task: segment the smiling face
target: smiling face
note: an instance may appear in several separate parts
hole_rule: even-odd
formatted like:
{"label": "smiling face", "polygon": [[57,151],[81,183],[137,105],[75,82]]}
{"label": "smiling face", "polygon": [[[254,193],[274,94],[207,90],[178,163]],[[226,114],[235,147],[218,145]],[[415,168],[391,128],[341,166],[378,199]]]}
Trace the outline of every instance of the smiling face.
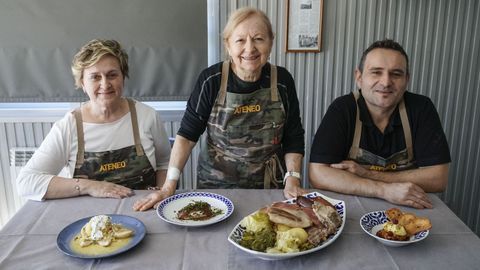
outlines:
{"label": "smiling face", "polygon": [[407,71],[407,66],[405,57],[399,52],[394,50],[377,48],[371,51],[367,54],[362,73],[358,68],[355,72],[356,84],[362,90],[362,94],[370,111],[393,111],[402,98],[406,88],[409,78]]}
{"label": "smiling face", "polygon": [[124,77],[122,73],[118,59],[111,55],[105,55],[94,65],[83,70],[82,87],[89,97],[92,104],[103,107],[111,105],[120,100],[122,95],[124,83]]}
{"label": "smiling face", "polygon": [[254,15],[249,17],[237,25],[230,36],[226,39],[226,47],[229,55],[233,61],[232,68],[236,75],[240,77],[240,79],[247,81],[255,81],[259,79],[262,67],[266,64],[272,48],[273,40],[269,35],[268,28],[258,15]]}

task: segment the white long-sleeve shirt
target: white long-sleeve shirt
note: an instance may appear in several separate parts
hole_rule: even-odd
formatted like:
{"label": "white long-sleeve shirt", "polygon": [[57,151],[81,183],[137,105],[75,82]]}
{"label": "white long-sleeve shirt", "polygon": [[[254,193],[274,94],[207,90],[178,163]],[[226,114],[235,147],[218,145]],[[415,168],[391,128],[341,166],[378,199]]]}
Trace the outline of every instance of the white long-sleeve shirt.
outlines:
{"label": "white long-sleeve shirt", "polygon": [[[75,117],[69,111],[63,118],[56,122],[40,146],[17,177],[17,189],[20,195],[28,199],[40,201],[44,197],[51,179],[62,171],[62,177],[72,178],[75,169],[77,150],[77,134]],[[170,146],[163,122],[154,109],[140,102],[135,102],[141,143],[148,158],[153,168],[157,170],[164,170],[168,168],[170,152]],[[100,152],[120,149],[134,144],[133,132],[131,122],[131,113],[127,114],[115,122],[102,124],[94,123],[83,123],[85,146],[85,152]]]}

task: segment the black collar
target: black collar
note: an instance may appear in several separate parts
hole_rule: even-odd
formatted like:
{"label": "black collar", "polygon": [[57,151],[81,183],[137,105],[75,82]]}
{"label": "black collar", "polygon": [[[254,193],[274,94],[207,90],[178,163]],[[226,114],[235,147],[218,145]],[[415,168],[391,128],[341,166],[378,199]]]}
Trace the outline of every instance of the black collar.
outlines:
{"label": "black collar", "polygon": [[[374,127],[374,124],[370,114],[367,107],[365,100],[361,94],[361,90],[359,90],[360,92],[360,96],[357,103],[359,107],[360,115],[360,121],[366,126],[370,127]],[[398,106],[398,104],[390,117],[389,122],[385,130],[384,134],[388,133],[393,132],[395,126],[401,126],[401,120]]]}

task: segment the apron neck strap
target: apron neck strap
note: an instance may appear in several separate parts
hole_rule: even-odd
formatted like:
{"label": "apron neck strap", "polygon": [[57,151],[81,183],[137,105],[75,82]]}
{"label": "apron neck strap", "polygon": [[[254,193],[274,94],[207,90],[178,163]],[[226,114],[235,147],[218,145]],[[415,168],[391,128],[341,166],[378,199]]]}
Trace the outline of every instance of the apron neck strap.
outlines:
{"label": "apron neck strap", "polygon": [[83,123],[81,111],[81,107],[75,109],[72,113],[74,116],[76,121],[77,137],[77,155],[75,168],[81,168],[84,162],[84,158],[85,144],[84,140]]}
{"label": "apron neck strap", "polygon": [[[226,92],[228,80],[229,71],[230,63],[229,61],[224,61],[222,65],[222,72],[221,83],[217,101],[219,105],[224,105],[226,97]],[[275,102],[279,101],[278,95],[277,80],[277,67],[274,65],[270,64],[271,70],[270,80],[271,96],[271,100]]]}
{"label": "apron neck strap", "polygon": [[[76,121],[77,135],[77,156],[75,168],[81,168],[84,162],[85,144],[84,138],[83,123],[82,115],[81,111],[81,107],[75,109],[72,113],[74,116]],[[129,108],[131,115],[132,126],[134,138],[135,147],[136,147],[137,156],[143,156],[144,152],[142,147],[140,138],[136,111],[135,108],[135,102],[131,99],[127,99]]]}
{"label": "apron neck strap", "polygon": [[127,98],[127,100],[131,116],[132,127],[133,131],[135,147],[136,148],[137,156],[143,156],[144,152],[141,144],[139,132],[137,117],[135,106],[135,102],[131,99]]}
{"label": "apron neck strap", "polygon": [[413,145],[412,140],[411,131],[405,104],[403,97],[399,105],[399,111],[401,119],[404,134],[406,147],[407,149],[408,159],[409,161],[413,160]]}
{"label": "apron neck strap", "polygon": [[352,143],[352,145],[349,152],[349,158],[354,160],[357,156],[359,151],[359,147],[362,128],[362,124],[360,120],[360,113],[358,104],[358,100],[360,96],[359,90],[355,90],[353,93],[355,99],[356,107],[356,115],[355,130],[354,137]]}
{"label": "apron neck strap", "polygon": [[228,79],[229,69],[229,61],[224,61],[222,67],[222,73],[221,82],[218,99],[218,104],[220,105],[224,105],[226,96],[226,91]]}
{"label": "apron neck strap", "polygon": [[[403,97],[399,105],[399,112],[402,124],[404,135],[407,152],[409,161],[413,160],[413,145],[412,140],[411,131],[405,105]],[[353,93],[355,99],[357,111],[356,116],[355,131],[353,140],[352,145],[350,149],[349,156],[350,159],[354,159],[357,157],[359,150],[359,146],[361,134],[362,126],[360,119],[360,114],[358,102],[360,95],[359,91],[355,90]]]}
{"label": "apron neck strap", "polygon": [[274,65],[270,64],[271,71],[270,72],[271,81],[270,85],[271,91],[271,100],[275,102],[276,102],[280,99],[278,99],[277,78],[277,67]]}

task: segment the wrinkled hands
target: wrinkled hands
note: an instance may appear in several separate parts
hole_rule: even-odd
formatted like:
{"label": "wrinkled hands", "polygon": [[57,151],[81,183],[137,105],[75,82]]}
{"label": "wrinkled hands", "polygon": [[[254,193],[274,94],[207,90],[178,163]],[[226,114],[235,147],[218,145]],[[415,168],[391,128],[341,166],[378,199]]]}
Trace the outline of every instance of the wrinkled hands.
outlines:
{"label": "wrinkled hands", "polygon": [[93,197],[98,197],[115,198],[119,199],[133,195],[133,191],[129,188],[109,182],[103,181],[98,181],[92,180],[94,181],[89,181],[85,188],[85,193]]}

